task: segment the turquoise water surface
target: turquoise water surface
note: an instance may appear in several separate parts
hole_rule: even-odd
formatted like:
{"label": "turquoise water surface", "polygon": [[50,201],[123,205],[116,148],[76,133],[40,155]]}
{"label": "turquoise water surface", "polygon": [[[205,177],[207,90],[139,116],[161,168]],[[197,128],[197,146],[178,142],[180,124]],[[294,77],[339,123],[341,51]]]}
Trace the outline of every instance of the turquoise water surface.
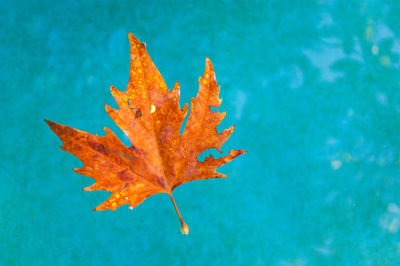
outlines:
{"label": "turquoise water surface", "polygon": [[[0,265],[400,265],[400,1],[209,1],[18,1],[1,2],[0,31],[1,130],[0,172]],[[222,148],[225,156],[230,149],[244,149],[249,152],[218,169],[230,178],[187,183],[174,191],[174,197],[191,232],[188,236],[181,235],[179,221],[167,194],[156,194],[131,211],[126,205],[114,211],[92,212],[93,208],[108,198],[109,192],[85,192],[80,189],[93,183],[92,179],[75,173],[71,169],[82,165],[74,156],[59,149],[61,142],[42,120],[47,119],[96,134],[104,135],[103,127],[109,127],[127,144],[127,139],[104,110],[104,103],[117,107],[108,86],[125,90],[129,74],[129,31],[145,42],[150,55],[170,88],[179,80],[181,87],[181,106],[197,93],[199,76],[203,74],[206,56],[213,62],[223,101],[219,109],[228,113],[218,130],[236,125],[235,132]]]}

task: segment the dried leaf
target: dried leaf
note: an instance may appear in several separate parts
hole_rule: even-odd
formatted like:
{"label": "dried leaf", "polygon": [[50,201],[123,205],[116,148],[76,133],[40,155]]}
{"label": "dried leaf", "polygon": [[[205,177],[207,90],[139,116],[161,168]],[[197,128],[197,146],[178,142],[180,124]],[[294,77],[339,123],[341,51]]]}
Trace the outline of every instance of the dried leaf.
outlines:
{"label": "dried leaf", "polygon": [[122,205],[127,204],[132,208],[138,205],[149,196],[159,193],[167,193],[171,198],[182,225],[181,230],[183,234],[188,234],[189,229],[182,219],[171,192],[181,184],[191,181],[205,179],[226,177],[226,175],[216,172],[217,167],[227,163],[246,151],[240,150],[230,150],[229,155],[215,159],[212,155],[201,162],[197,159],[199,154],[208,149],[214,148],[220,151],[221,146],[229,137],[234,130],[233,126],[218,133],[216,128],[224,117],[225,113],[213,112],[210,107],[219,107],[222,100],[218,98],[220,88],[217,85],[213,67],[209,59],[206,59],[206,67],[203,77],[198,78],[200,86],[197,97],[191,99],[191,110],[184,132],[180,134],[181,125],[188,111],[188,103],[181,109],[179,105],[180,88],[177,82],[172,90],[168,90],[162,77],[150,58],[143,43],[129,33],[129,38],[131,46],[131,62],[129,82],[125,93],[111,86],[111,92],[119,106],[118,110],[105,106],[107,112],[110,116],[129,138],[132,147],[125,146],[110,129],[104,128],[106,136],[98,136],[50,121],[45,120],[52,130],[63,142],[62,149],[71,153],[77,157],[83,162],[84,166],[79,169],[74,169],[77,173],[91,177],[95,179],[95,184],[83,189],[87,191],[106,190],[112,193],[106,201],[98,206],[94,210],[115,209]]}

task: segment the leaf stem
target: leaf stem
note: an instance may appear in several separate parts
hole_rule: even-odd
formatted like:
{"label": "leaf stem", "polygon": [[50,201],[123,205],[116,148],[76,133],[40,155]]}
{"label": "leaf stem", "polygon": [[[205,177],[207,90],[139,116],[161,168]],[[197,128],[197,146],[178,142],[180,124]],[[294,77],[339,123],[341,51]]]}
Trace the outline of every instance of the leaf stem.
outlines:
{"label": "leaf stem", "polygon": [[169,193],[169,195],[175,208],[177,214],[180,220],[181,224],[181,233],[184,235],[188,235],[189,233],[189,228],[185,222],[184,222],[182,218],[175,202],[174,198],[173,198],[171,193]]}

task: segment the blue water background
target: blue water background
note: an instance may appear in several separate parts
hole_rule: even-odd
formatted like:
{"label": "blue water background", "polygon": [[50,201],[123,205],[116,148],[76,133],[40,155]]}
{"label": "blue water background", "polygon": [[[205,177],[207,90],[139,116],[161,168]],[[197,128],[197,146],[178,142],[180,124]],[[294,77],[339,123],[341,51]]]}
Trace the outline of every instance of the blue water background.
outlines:
{"label": "blue water background", "polygon": [[[158,1],[2,1],[0,5],[0,81],[1,85],[0,214],[0,265],[400,265],[400,1],[394,1]],[[115,211],[92,212],[92,209],[108,197],[108,192],[85,192],[80,189],[93,183],[92,179],[74,173],[71,168],[82,166],[77,158],[59,149],[61,142],[42,120],[47,119],[103,136],[103,127],[109,127],[127,143],[126,139],[104,110],[104,104],[116,105],[109,91],[110,84],[125,90],[129,73],[129,31],[146,43],[149,53],[170,89],[177,80],[181,85],[181,106],[197,93],[199,76],[203,74],[206,55],[213,62],[223,101],[220,110],[228,112],[219,130],[235,125],[236,131],[222,148],[225,154],[231,149],[244,149],[249,152],[220,168],[230,178],[186,183],[172,193],[190,230],[190,236],[181,236],[179,221],[167,194],[153,195],[132,211],[126,205]]]}

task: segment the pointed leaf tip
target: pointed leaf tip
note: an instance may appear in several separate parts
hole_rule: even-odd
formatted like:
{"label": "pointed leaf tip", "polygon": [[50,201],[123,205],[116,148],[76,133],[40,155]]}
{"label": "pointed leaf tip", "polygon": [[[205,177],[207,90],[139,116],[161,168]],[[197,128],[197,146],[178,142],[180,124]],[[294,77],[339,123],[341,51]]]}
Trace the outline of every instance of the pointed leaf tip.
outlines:
{"label": "pointed leaf tip", "polygon": [[45,119],[44,120],[48,125],[48,126],[52,127],[51,126],[55,123],[49,120]]}
{"label": "pointed leaf tip", "polygon": [[213,65],[211,61],[207,56],[206,59],[206,67],[208,67],[212,73],[213,71],[214,73]]}
{"label": "pointed leaf tip", "polygon": [[128,33],[129,40],[132,46],[134,45],[138,45],[142,43],[131,33]]}

